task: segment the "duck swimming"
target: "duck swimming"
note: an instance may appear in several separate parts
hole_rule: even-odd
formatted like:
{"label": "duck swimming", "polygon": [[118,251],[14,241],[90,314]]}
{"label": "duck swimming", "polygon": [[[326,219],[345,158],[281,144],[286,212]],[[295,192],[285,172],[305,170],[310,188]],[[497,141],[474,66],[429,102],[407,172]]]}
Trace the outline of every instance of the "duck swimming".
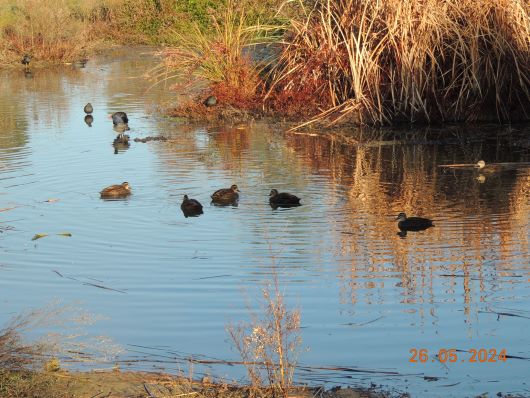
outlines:
{"label": "duck swimming", "polygon": [[434,226],[433,221],[429,219],[420,217],[407,217],[405,213],[401,212],[396,219],[398,222],[398,228],[403,231],[420,231]]}
{"label": "duck swimming", "polygon": [[127,196],[131,194],[132,193],[128,182],[122,182],[124,183],[118,185],[114,185],[104,188],[100,193],[101,198],[122,198]]}
{"label": "duck swimming", "polygon": [[87,103],[84,107],[84,112],[87,114],[92,114],[93,112],[93,105],[92,107],[91,103]]}
{"label": "duck swimming", "polygon": [[285,192],[280,193],[275,189],[271,189],[269,196],[269,201],[270,205],[274,208],[281,207],[289,207],[300,206],[300,198],[292,194]]}
{"label": "duck swimming", "polygon": [[182,204],[181,205],[181,209],[186,217],[198,216],[203,213],[203,206],[197,200],[188,198],[188,195],[184,195]]}
{"label": "duck swimming", "polygon": [[211,196],[213,203],[222,204],[230,204],[236,202],[239,198],[239,192],[237,185],[234,184],[229,188],[220,189],[214,192]]}

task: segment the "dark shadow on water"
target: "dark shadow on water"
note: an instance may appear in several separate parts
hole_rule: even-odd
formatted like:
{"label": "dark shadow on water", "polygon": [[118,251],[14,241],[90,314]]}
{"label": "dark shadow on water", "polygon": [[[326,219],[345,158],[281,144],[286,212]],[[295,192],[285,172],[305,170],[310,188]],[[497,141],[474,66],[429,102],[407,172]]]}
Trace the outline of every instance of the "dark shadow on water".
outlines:
{"label": "dark shadow on water", "polygon": [[291,209],[293,208],[302,206],[302,204],[281,204],[269,203],[270,207],[274,210],[281,209]]}
{"label": "dark shadow on water", "polygon": [[129,201],[131,195],[126,195],[128,196],[118,197],[100,197],[100,199],[107,202],[118,201],[122,201],[126,202]]}
{"label": "dark shadow on water", "polygon": [[212,205],[216,207],[238,207],[239,202],[238,200],[230,201],[218,201],[220,200],[214,201],[212,199],[211,204]]}

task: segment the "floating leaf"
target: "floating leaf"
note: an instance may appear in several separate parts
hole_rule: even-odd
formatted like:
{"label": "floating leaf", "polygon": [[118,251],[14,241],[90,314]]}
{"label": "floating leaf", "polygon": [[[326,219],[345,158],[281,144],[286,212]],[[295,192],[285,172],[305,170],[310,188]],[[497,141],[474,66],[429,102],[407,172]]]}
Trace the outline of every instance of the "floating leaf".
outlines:
{"label": "floating leaf", "polygon": [[67,232],[63,232],[61,233],[56,234],[59,236],[71,237],[72,235],[71,233]]}
{"label": "floating leaf", "polygon": [[32,239],[32,241],[48,236],[48,234],[38,234],[38,233],[34,235]]}

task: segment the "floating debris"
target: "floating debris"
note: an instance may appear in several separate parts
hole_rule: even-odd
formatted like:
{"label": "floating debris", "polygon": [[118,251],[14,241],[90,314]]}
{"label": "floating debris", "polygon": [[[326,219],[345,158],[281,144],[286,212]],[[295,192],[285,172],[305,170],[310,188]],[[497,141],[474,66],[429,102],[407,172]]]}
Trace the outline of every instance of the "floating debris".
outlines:
{"label": "floating debris", "polygon": [[[42,233],[36,233],[31,240],[33,241],[36,240],[49,236],[49,234]],[[71,233],[67,232],[56,233],[57,236],[71,237],[72,235]]]}
{"label": "floating debris", "polygon": [[38,234],[35,234],[31,240],[34,241],[48,236],[48,234],[42,234],[36,233]]}
{"label": "floating debris", "polygon": [[146,136],[148,137],[140,138],[136,138],[135,137],[134,142],[148,143],[146,142],[153,141],[167,141],[167,137],[161,136]]}

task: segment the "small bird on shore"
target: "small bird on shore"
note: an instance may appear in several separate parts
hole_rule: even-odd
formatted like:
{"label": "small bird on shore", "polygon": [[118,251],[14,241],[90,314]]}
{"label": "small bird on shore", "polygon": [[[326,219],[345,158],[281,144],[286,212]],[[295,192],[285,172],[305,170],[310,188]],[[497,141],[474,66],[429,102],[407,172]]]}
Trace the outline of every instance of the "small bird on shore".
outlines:
{"label": "small bird on shore", "polygon": [[130,186],[128,182],[123,182],[122,184],[114,185],[104,188],[100,193],[101,198],[122,198],[132,194]]}
{"label": "small bird on shore", "polygon": [[236,202],[239,198],[239,191],[238,187],[234,183],[230,188],[226,188],[220,189],[214,192],[211,196],[213,203],[220,204],[231,204]]}
{"label": "small bird on shore", "polygon": [[203,103],[206,107],[212,107],[216,105],[217,103],[217,99],[215,96],[211,95],[210,97],[209,95]]}
{"label": "small bird on shore", "polygon": [[198,216],[203,213],[203,206],[195,199],[191,199],[187,196],[189,195],[184,195],[182,204],[181,205],[181,209],[186,217]]}
{"label": "small bird on shore", "polygon": [[403,231],[420,231],[434,226],[433,221],[429,219],[420,217],[407,217],[405,213],[401,212],[396,219],[398,222],[398,228]]}
{"label": "small bird on shore", "polygon": [[269,201],[270,205],[274,208],[281,207],[289,207],[300,206],[300,198],[292,194],[285,192],[280,193],[275,189],[271,189],[269,196]]}
{"label": "small bird on shore", "polygon": [[92,114],[93,112],[93,107],[91,103],[87,103],[84,107],[84,112],[87,114]]}
{"label": "small bird on shore", "polygon": [[111,115],[112,120],[114,125],[127,124],[128,124],[128,120],[129,120],[126,113],[119,111],[121,112],[116,112]]}
{"label": "small bird on shore", "polygon": [[21,62],[24,66],[28,67],[32,59],[31,55],[27,54],[24,54],[23,58],[22,58]]}

